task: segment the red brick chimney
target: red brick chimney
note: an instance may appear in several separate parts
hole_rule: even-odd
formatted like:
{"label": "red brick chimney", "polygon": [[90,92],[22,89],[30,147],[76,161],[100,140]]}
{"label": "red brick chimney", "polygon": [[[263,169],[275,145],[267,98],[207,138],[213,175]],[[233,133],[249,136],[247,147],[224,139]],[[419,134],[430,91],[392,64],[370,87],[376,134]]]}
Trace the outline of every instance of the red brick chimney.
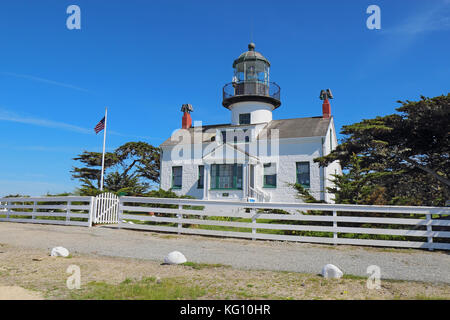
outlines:
{"label": "red brick chimney", "polygon": [[322,110],[323,112],[323,118],[330,118],[331,116],[331,106],[329,100],[329,99],[333,99],[333,96],[330,89],[325,89],[327,90],[321,90],[320,95],[320,99],[323,100]]}
{"label": "red brick chimney", "polygon": [[325,99],[323,102],[322,108],[323,114],[323,118],[330,118],[331,116],[331,107],[330,103],[328,99]]}
{"label": "red brick chimney", "polygon": [[184,114],[182,118],[182,129],[188,129],[192,127],[192,119],[189,112],[184,112]]}
{"label": "red brick chimney", "polygon": [[181,110],[184,113],[182,119],[182,129],[188,129],[192,127],[192,119],[189,113],[193,111],[193,109],[192,105],[188,104],[183,104]]}

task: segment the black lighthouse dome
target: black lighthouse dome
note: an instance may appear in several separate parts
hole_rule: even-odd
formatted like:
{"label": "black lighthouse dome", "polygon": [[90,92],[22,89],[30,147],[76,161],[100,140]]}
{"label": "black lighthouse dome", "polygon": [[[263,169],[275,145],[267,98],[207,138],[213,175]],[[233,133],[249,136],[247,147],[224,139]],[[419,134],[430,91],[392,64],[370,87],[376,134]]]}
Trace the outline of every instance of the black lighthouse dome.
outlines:
{"label": "black lighthouse dome", "polygon": [[223,106],[228,108],[235,103],[245,101],[257,101],[269,103],[275,108],[281,106],[280,97],[280,87],[275,83],[269,81],[270,69],[270,62],[260,53],[255,50],[255,43],[250,43],[247,51],[241,54],[233,63],[234,74],[232,82],[224,86],[223,91]]}
{"label": "black lighthouse dome", "polygon": [[266,64],[269,68],[270,66],[270,62],[260,53],[256,51],[255,50],[255,44],[251,42],[248,46],[248,51],[247,51],[243,53],[235,60],[233,64],[233,68],[235,68],[237,64],[241,63],[245,61],[261,61]]}

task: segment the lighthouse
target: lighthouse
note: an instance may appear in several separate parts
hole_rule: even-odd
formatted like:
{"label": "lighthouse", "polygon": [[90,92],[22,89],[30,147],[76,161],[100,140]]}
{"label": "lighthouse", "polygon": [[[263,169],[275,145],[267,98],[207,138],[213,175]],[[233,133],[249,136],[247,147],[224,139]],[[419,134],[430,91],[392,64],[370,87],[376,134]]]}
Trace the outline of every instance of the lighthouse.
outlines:
{"label": "lighthouse", "polygon": [[[224,85],[221,99],[222,105],[230,111],[231,119],[225,119],[219,124],[204,124],[192,126],[191,114],[193,107],[187,103],[182,106],[181,128],[177,129],[162,145],[160,189],[170,190],[180,196],[187,195],[198,199],[211,200],[252,202],[302,202],[292,185],[299,184],[309,191],[316,199],[332,203],[333,199],[327,188],[333,186],[330,182],[335,174],[340,174],[342,170],[338,162],[331,163],[326,167],[320,167],[313,159],[328,155],[337,145],[336,132],[329,99],[334,98],[329,89],[320,91],[320,99],[324,101],[322,107],[305,106],[306,110],[318,110],[315,116],[284,119],[273,118],[273,111],[281,106],[280,87],[270,79],[271,62],[255,49],[255,43],[250,43],[247,50],[234,59],[232,81]],[[285,103],[283,108],[295,108]]]}
{"label": "lighthouse", "polygon": [[275,83],[270,81],[270,62],[260,53],[255,50],[255,43],[250,43],[247,51],[241,54],[233,63],[234,74],[232,82],[227,84],[223,88],[223,100],[222,105],[231,111],[231,125],[237,125],[267,123],[272,121],[272,112],[281,105],[280,96],[280,87]]}

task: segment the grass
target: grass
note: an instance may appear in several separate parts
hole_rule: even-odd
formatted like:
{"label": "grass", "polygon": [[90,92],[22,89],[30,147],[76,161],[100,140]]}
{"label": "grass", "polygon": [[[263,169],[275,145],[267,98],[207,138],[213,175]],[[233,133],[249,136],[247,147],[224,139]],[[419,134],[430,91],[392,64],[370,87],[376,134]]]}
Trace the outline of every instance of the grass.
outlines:
{"label": "grass", "polygon": [[191,267],[196,270],[206,269],[215,268],[229,268],[232,266],[220,264],[211,264],[203,263],[187,262],[181,264],[185,266]]}
{"label": "grass", "polygon": [[368,278],[369,277],[360,276],[349,274],[344,274],[342,278],[346,279],[359,280],[367,280]]}
{"label": "grass", "polygon": [[415,300],[448,300],[448,298],[439,296],[432,296],[420,295],[416,295],[415,298]]}
{"label": "grass", "polygon": [[84,300],[135,300],[166,300],[189,299],[196,299],[206,294],[206,291],[196,286],[190,286],[171,278],[163,279],[159,281],[155,277],[151,277],[140,280],[135,280],[127,279],[119,284],[111,284],[104,282],[90,282],[81,289],[71,293],[71,299]]}

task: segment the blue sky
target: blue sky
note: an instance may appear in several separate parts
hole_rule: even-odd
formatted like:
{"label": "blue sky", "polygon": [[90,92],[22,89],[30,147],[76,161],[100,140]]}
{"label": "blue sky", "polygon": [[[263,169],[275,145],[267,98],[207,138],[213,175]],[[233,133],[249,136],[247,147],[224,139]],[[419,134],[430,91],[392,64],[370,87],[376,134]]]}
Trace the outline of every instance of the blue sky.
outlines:
{"label": "blue sky", "polygon": [[[271,61],[271,79],[281,86],[282,106],[274,112],[274,119],[316,116],[321,114],[321,102],[318,98],[321,89],[331,88],[335,98],[331,102],[337,128],[367,118],[393,113],[398,100],[418,100],[421,94],[430,97],[448,93],[450,81],[450,0],[412,1],[337,1],[333,0],[299,1],[227,1],[63,0],[3,0],[0,5],[0,38],[2,42],[0,53],[0,195],[19,193],[33,195],[71,191],[78,185],[68,173],[76,162],[71,159],[84,150],[102,151],[102,134],[96,135],[92,129],[103,116],[104,108],[108,106],[108,127],[107,148],[111,150],[128,141],[144,141],[159,146],[181,123],[180,107],[184,102],[194,105],[193,119],[208,124],[230,122],[229,111],[221,106],[222,86],[232,80],[232,61],[246,49],[251,39],[256,43],[256,49]],[[369,30],[366,26],[366,7],[376,3],[381,9],[381,30]],[[81,8],[81,30],[67,30],[67,6],[75,4]]]}

